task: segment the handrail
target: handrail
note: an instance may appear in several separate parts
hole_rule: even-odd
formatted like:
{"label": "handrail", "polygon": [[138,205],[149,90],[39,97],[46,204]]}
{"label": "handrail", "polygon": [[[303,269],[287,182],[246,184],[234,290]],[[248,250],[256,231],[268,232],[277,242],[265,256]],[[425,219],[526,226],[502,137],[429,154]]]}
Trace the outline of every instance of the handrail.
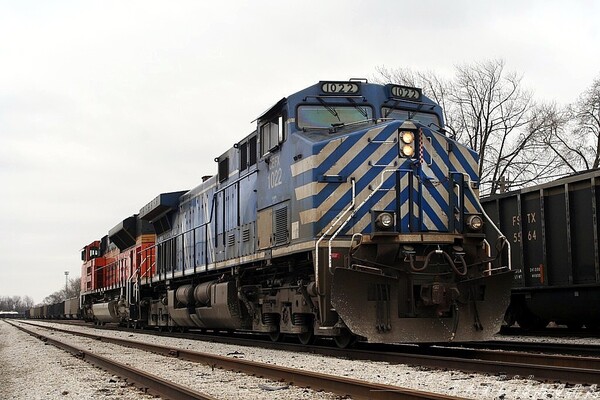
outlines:
{"label": "handrail", "polygon": [[315,245],[315,280],[317,292],[319,292],[319,258],[318,254],[319,244],[343,217],[349,211],[354,207],[356,194],[355,182],[355,178],[351,178],[352,190],[352,197],[351,204],[341,213],[338,216],[330,226],[325,232],[317,241]]}
{"label": "handrail", "polygon": [[511,250],[511,246],[510,242],[494,223],[493,221],[485,211],[479,200],[479,196],[475,193],[471,185],[471,178],[467,173],[463,173],[463,176],[465,176],[467,181],[467,185],[470,191],[473,195],[475,199],[480,207],[481,212],[497,233],[498,235],[498,240],[503,240],[507,247],[508,251],[508,269],[512,271]]}
{"label": "handrail", "polygon": [[[126,300],[129,306],[130,303],[131,305],[131,294],[132,288],[130,289],[131,282],[132,282],[135,277],[137,277],[139,269],[139,265],[135,270],[134,273],[131,274],[127,280],[126,291]],[[138,299],[137,299],[135,300],[140,300]]]}
{"label": "handrail", "polygon": [[359,206],[355,209],[353,211],[332,236],[329,240],[328,245],[328,268],[330,273],[333,274],[332,263],[332,241],[336,238],[346,225],[356,213],[359,209],[360,210],[383,185],[385,182],[385,173],[395,173],[401,169],[397,168],[395,169],[386,169],[382,171],[381,176],[381,181],[378,186],[373,189],[371,193],[367,196]]}

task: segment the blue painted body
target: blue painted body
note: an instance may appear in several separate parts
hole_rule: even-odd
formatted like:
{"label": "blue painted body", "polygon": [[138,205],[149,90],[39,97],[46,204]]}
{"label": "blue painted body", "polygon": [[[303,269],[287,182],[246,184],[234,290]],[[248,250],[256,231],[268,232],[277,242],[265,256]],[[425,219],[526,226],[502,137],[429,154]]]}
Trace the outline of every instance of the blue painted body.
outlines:
{"label": "blue painted body", "polygon": [[[260,250],[317,240],[352,201],[352,180],[356,194],[355,203],[364,200],[372,189],[379,184],[384,170],[395,170],[385,174],[383,185],[352,217],[342,234],[370,233],[372,229],[370,215],[371,210],[394,211],[398,218],[396,231],[403,233],[428,232],[462,232],[462,217],[452,209],[463,203],[460,213],[475,213],[479,211],[477,201],[469,191],[454,189],[466,185],[465,174],[476,188],[478,181],[477,170],[478,155],[436,130],[444,126],[440,106],[423,96],[420,103],[398,101],[393,103],[389,96],[389,86],[359,83],[360,89],[359,106],[372,108],[372,117],[368,121],[330,129],[300,129],[297,123],[298,106],[321,104],[314,99],[321,95],[330,105],[349,105],[348,95],[324,96],[319,83],[288,97],[258,120],[258,129],[218,158],[216,162],[228,165],[223,176],[213,176],[181,197],[179,210],[171,216],[173,229],[158,236],[159,253],[169,251],[168,261],[158,263],[163,273],[156,279],[165,279],[167,272],[182,274],[184,270],[192,273],[271,257]],[[421,133],[415,142],[419,156],[415,158],[399,158],[398,132],[403,120],[384,118],[382,107],[391,103],[399,108],[431,114],[440,124],[432,127],[417,124]],[[284,118],[284,140],[262,155],[260,127],[270,116],[269,112]],[[257,233],[257,219],[259,212],[270,209],[279,214],[287,232],[273,232],[278,236],[267,244]],[[241,165],[241,148],[245,144],[248,153],[244,155],[246,166]],[[256,151],[256,163],[248,165],[250,151]]]}
{"label": "blue painted body", "polygon": [[[216,158],[217,174],[203,178],[203,182],[189,192],[162,194],[140,210],[139,218],[152,223],[158,238],[148,257],[156,260],[156,272],[139,278],[139,292],[132,285],[126,300],[136,306],[122,315],[148,325],[251,330],[277,336],[281,333],[297,335],[303,343],[315,335],[332,337],[342,346],[352,334],[369,341],[388,342],[408,341],[485,340],[496,332],[509,297],[510,276],[502,268],[492,269],[482,227],[478,197],[478,155],[445,135],[441,108],[414,88],[352,81],[348,82],[321,82],[282,99],[258,118],[256,130]],[[103,311],[113,305],[104,299]]]}

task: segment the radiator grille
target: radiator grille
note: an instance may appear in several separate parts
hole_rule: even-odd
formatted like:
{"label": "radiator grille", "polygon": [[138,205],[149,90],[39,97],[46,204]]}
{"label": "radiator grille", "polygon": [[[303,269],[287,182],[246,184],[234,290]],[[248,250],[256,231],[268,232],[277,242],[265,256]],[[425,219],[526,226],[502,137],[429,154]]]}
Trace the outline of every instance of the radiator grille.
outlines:
{"label": "radiator grille", "polygon": [[234,246],[235,244],[235,234],[229,234],[228,237],[227,242],[227,246],[230,247]]}
{"label": "radiator grille", "polygon": [[288,207],[282,207],[282,208],[275,210],[275,218],[274,241],[274,245],[284,244],[288,242]]}

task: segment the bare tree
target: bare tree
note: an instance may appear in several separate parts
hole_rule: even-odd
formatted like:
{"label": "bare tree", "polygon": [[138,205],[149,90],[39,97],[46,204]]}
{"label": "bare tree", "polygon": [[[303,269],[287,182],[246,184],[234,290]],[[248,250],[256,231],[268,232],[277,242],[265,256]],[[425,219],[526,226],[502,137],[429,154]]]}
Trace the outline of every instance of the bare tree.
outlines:
{"label": "bare tree", "polygon": [[544,143],[550,151],[558,160],[565,173],[598,168],[600,164],[600,78],[596,78],[590,88],[583,92],[575,102],[565,107],[559,107],[555,104],[549,104],[538,106],[534,113],[536,122],[542,127]]}
{"label": "bare tree", "polygon": [[536,139],[539,130],[530,124],[531,120],[532,94],[521,87],[521,77],[514,72],[506,73],[502,60],[496,60],[456,67],[456,76],[454,82],[454,90],[450,93],[452,103],[455,107],[453,111],[459,140],[480,153],[479,172],[481,181],[488,184],[487,188],[490,194],[498,192],[501,184],[508,176],[512,182],[526,183],[532,181],[539,177],[539,171],[545,171],[543,164],[535,171],[528,170],[532,161],[538,159],[537,154],[541,150]]}
{"label": "bare tree", "polygon": [[592,169],[600,167],[600,76],[594,80],[592,84],[579,98],[576,102],[569,107],[569,116],[572,118],[573,126],[571,137],[575,137],[581,145],[578,150],[580,165],[582,169]]}
{"label": "bare tree", "polygon": [[375,68],[378,75],[373,79],[378,83],[392,83],[421,88],[425,94],[441,106],[444,114],[443,115],[446,127],[450,132],[451,136],[456,137],[456,132],[453,128],[454,126],[453,115],[448,112],[453,109],[451,103],[450,92],[454,89],[451,81],[439,75],[432,71],[416,72],[407,68],[389,69],[383,66]]}
{"label": "bare tree", "polygon": [[424,73],[415,73],[407,69],[389,70],[379,67],[377,80],[405,84],[422,87],[425,93],[439,103],[444,110],[447,129],[462,143],[479,152],[479,173],[484,192],[496,193],[505,185],[521,186],[546,176],[556,168],[556,155],[547,153],[543,144],[541,126],[534,124],[532,93],[522,88],[520,76],[513,72],[506,72],[503,60],[493,60],[478,63],[455,66],[455,76],[451,79],[444,79],[430,72]]}
{"label": "bare tree", "polygon": [[34,303],[32,298],[28,296],[20,297],[22,296],[14,296],[10,297],[8,296],[0,297],[0,311],[12,311],[23,312],[28,309],[32,307]]}
{"label": "bare tree", "polygon": [[577,172],[580,159],[583,155],[580,150],[577,141],[572,136],[567,134],[570,118],[568,108],[560,107],[555,103],[548,103],[536,105],[532,112],[532,118],[531,125],[538,129],[540,133],[539,137],[543,146],[548,150],[547,154],[553,158],[556,169],[552,172],[551,179],[555,175],[560,175],[571,172]]}
{"label": "bare tree", "polygon": [[66,299],[79,296],[80,292],[81,278],[74,279],[68,279],[68,283],[67,287],[61,289],[47,296],[43,301],[44,304],[55,304],[65,300]]}

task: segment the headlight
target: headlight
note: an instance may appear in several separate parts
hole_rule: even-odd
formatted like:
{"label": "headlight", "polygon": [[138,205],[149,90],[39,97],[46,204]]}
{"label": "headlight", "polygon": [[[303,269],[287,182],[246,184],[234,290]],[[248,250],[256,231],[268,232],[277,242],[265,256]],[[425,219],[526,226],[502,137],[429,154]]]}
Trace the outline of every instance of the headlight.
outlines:
{"label": "headlight", "polygon": [[379,228],[384,229],[389,229],[393,227],[394,221],[393,215],[389,213],[385,212],[379,214],[377,218],[376,222]]}
{"label": "headlight", "polygon": [[410,145],[407,144],[402,147],[402,154],[406,157],[412,157],[414,154],[414,147]]}
{"label": "headlight", "polygon": [[413,131],[405,130],[398,130],[399,139],[399,143],[400,149],[399,147],[400,156],[406,158],[412,158],[415,154],[415,134]]}
{"label": "headlight", "polygon": [[468,227],[473,231],[479,231],[481,230],[483,226],[483,222],[482,218],[478,215],[472,215],[468,217],[466,222]]}
{"label": "headlight", "polygon": [[406,132],[402,132],[401,137],[402,137],[402,141],[406,144],[411,144],[414,140],[414,133],[409,131],[404,131]]}

